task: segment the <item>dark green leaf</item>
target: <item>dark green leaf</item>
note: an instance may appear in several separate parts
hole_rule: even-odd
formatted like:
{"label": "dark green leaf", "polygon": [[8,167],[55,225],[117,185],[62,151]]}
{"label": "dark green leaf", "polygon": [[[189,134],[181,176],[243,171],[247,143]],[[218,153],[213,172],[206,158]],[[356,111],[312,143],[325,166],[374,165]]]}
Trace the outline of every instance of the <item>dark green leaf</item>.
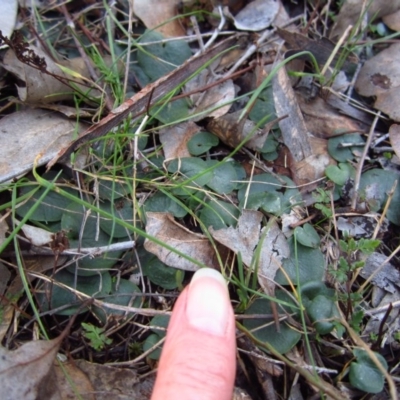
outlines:
{"label": "dark green leaf", "polygon": [[[212,178],[207,184],[213,191],[219,194],[228,194],[237,188],[237,175],[235,169],[230,162],[224,162],[213,168],[212,173]],[[211,167],[218,164],[218,161],[214,160],[210,160],[206,162],[208,167]]]}
{"label": "dark green leaf", "polygon": [[105,324],[110,316],[117,317],[122,317],[129,318],[133,316],[133,313],[125,313],[125,311],[115,309],[107,307],[107,304],[121,305],[124,306],[140,307],[141,302],[142,300],[141,291],[138,286],[131,282],[125,279],[120,279],[119,282],[113,283],[112,288],[111,295],[107,296],[102,299],[105,304],[102,308],[98,307],[93,307],[93,311],[103,324]]}
{"label": "dark green leaf", "polygon": [[197,156],[205,153],[215,146],[218,145],[219,141],[218,137],[209,132],[204,131],[196,133],[188,142],[187,145],[189,152],[193,155]]}
{"label": "dark green leaf", "polygon": [[[71,291],[63,288],[55,284],[47,283],[45,285],[45,292],[38,292],[37,297],[39,306],[42,312],[50,310],[55,310],[55,313],[59,315],[72,315],[76,313],[83,302]],[[105,296],[110,293],[112,288],[111,277],[109,273],[98,274],[87,277],[79,276],[75,283],[75,276],[64,269],[55,274],[54,280],[89,296],[97,298]],[[87,311],[87,308],[82,308],[79,313]],[[70,303],[72,306],[65,308],[62,307],[69,305]]]}
{"label": "dark green leaf", "polygon": [[206,204],[208,205],[203,207],[200,213],[200,218],[206,227],[212,226],[216,230],[225,228],[229,226],[236,226],[237,220],[240,213],[239,209],[230,203],[214,199]]}
{"label": "dark green leaf", "polygon": [[286,274],[279,270],[276,275],[275,281],[283,285],[289,285],[288,278],[290,279],[291,283],[296,285],[299,279],[299,284],[304,284],[310,281],[322,280],[324,274],[325,262],[324,257],[320,249],[315,249],[304,246],[297,242],[297,252],[296,254],[294,241],[292,237],[288,242],[290,249],[290,258],[282,260],[282,264]]}
{"label": "dark green leaf", "polygon": [[[363,147],[358,145],[365,143],[361,135],[354,133],[353,134],[349,134],[335,137],[328,140],[328,151],[331,156],[337,161],[342,162],[347,162],[353,160],[353,151],[355,150],[362,151]],[[354,146],[348,146],[352,144]]]}
{"label": "dark green leaf", "polygon": [[156,257],[152,256],[146,263],[142,264],[143,273],[149,278],[151,282],[165,289],[171,290],[176,288],[182,284],[183,276],[178,272],[181,272],[177,269],[167,266],[163,263]]}
{"label": "dark green leaf", "polygon": [[[378,393],[382,391],[384,386],[384,377],[381,371],[379,370],[366,351],[361,349],[354,349],[354,354],[357,358],[357,362],[352,362],[350,366],[349,379],[352,386],[367,393]],[[387,370],[388,367],[385,359],[379,353],[374,353],[383,367]]]}
{"label": "dark green leaf", "polygon": [[317,248],[320,244],[320,240],[319,236],[317,232],[312,225],[307,223],[302,227],[296,227],[294,231],[297,240],[303,245],[307,247]]}
{"label": "dark green leaf", "polygon": [[[396,172],[380,169],[373,169],[364,173],[361,178],[359,192],[361,200],[365,200],[372,211],[378,211],[383,208],[387,200],[389,191],[390,193],[396,180],[399,180],[399,176]],[[400,184],[398,184],[393,194],[386,216],[390,222],[400,226]]]}
{"label": "dark green leaf", "polygon": [[[190,48],[186,41],[180,40],[173,40],[165,41],[163,35],[153,30],[147,30],[137,42],[143,47],[138,48],[138,52],[137,57],[139,65],[152,81],[154,81],[170,72],[191,57],[192,53]],[[145,45],[148,43],[153,43],[151,44]]]}
{"label": "dark green leaf", "polygon": [[119,199],[112,204],[110,201],[106,201],[100,204],[100,208],[104,211],[111,214],[115,216],[115,218],[111,219],[103,217],[100,218],[100,228],[112,238],[129,238],[131,232],[126,228],[117,223],[116,220],[121,220],[125,222],[129,223],[133,225],[133,213],[134,215],[133,205],[131,201],[125,198],[126,199]]}
{"label": "dark green leaf", "polygon": [[207,184],[213,177],[212,171],[204,172],[208,167],[207,163],[203,160],[199,158],[190,158],[173,159],[168,165],[168,172],[174,173],[179,172],[185,179],[185,180],[193,177],[199,175],[196,179],[193,179],[193,181],[188,183],[188,185],[195,186],[203,186]]}
{"label": "dark green leaf", "polygon": [[355,170],[349,163],[340,163],[336,166],[337,165],[330,165],[326,168],[325,173],[328,178],[333,182],[340,186],[342,186],[346,183],[349,178],[354,176]]}
{"label": "dark green leaf", "polygon": [[[299,331],[292,328],[285,322],[280,322],[280,332],[278,333],[272,317],[265,317],[267,318],[245,319],[243,323],[248,330],[252,330],[268,323],[270,324],[263,328],[255,330],[253,333],[256,338],[263,342],[267,342],[275,348],[279,353],[284,354],[291,350],[301,338],[301,334]],[[265,299],[256,299],[245,312],[246,315],[259,314],[272,315],[271,302]],[[293,304],[291,298],[281,290],[276,290],[276,297],[289,303]],[[284,307],[290,314],[294,311],[286,307]]]}
{"label": "dark green leaf", "polygon": [[160,191],[158,191],[151,197],[145,202],[144,207],[145,212],[169,212],[177,218],[183,218],[188,212],[173,198]]}

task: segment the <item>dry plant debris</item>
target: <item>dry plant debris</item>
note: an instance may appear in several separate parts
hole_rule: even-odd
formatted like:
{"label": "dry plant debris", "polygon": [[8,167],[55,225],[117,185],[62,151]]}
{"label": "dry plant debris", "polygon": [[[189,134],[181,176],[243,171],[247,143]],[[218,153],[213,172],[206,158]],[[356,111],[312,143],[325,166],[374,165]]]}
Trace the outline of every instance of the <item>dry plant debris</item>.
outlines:
{"label": "dry plant debris", "polygon": [[206,266],[220,270],[226,275],[238,323],[239,367],[234,398],[263,399],[356,399],[399,398],[400,324],[399,228],[400,224],[400,152],[398,99],[400,2],[346,0],[340,5],[330,1],[296,2],[282,0],[114,1],[87,0],[66,2],[0,1],[1,102],[0,137],[0,248],[1,340],[0,383],[9,398],[74,398],[149,399],[173,303],[196,269]]}

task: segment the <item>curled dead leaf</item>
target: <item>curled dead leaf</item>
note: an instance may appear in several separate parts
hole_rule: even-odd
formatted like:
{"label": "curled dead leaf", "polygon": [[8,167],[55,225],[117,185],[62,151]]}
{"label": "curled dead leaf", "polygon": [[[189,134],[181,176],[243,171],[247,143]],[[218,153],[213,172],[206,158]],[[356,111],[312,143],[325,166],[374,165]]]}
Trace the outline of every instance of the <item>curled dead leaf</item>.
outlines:
{"label": "curled dead leaf", "polygon": [[374,105],[375,108],[387,114],[396,121],[400,121],[400,111],[398,107],[400,100],[400,44],[396,43],[378,53],[377,55],[366,61],[361,69],[356,82],[355,87],[359,94],[368,97],[375,96],[376,98]]}
{"label": "curled dead leaf", "polygon": [[[219,266],[214,249],[209,241],[204,235],[195,233],[189,230],[182,225],[178,224],[170,213],[164,213],[146,212],[147,221],[146,228],[146,233],[184,254],[209,267],[218,269]],[[188,271],[197,271],[200,267],[198,265],[165,247],[146,238],[144,245],[145,249],[156,256],[167,265],[171,267]]]}

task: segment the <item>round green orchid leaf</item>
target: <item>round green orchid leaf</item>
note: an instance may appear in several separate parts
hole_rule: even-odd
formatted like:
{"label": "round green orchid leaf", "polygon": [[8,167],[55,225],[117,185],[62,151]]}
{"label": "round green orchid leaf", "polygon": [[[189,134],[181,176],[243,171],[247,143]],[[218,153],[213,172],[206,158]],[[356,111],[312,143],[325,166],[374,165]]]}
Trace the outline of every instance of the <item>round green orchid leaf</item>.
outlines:
{"label": "round green orchid leaf", "polygon": [[224,201],[214,199],[201,209],[199,217],[206,227],[212,226],[215,230],[222,229],[231,226],[236,226],[237,221],[239,217],[240,210],[232,204]]}
{"label": "round green orchid leaf", "polygon": [[356,150],[362,151],[363,147],[362,146],[365,142],[361,135],[356,133],[334,137],[328,140],[328,151],[331,157],[340,162],[348,162],[354,158],[353,151]]}
{"label": "round green orchid leaf", "polygon": [[138,49],[137,58],[139,66],[142,68],[146,75],[150,77],[151,81],[154,81],[170,72],[180,65],[192,56],[192,52],[187,42],[183,40],[179,40],[165,41],[162,34],[153,30],[147,30],[138,41]]}
{"label": "round green orchid leaf", "polygon": [[319,248],[314,248],[306,247],[297,242],[297,252],[293,238],[289,238],[288,242],[290,250],[290,258],[283,259],[282,263],[285,273],[285,274],[279,269],[275,277],[276,282],[283,285],[293,284],[296,285],[299,281],[299,284],[304,284],[310,281],[321,280],[323,279],[325,264],[324,256]]}
{"label": "round green orchid leaf", "polygon": [[100,204],[100,209],[115,216],[113,219],[107,218],[103,216],[100,217],[100,228],[112,238],[128,238],[131,232],[125,227],[119,224],[116,221],[120,220],[133,225],[134,222],[133,219],[134,210],[132,201],[125,198],[123,199],[119,199],[112,204],[110,201],[106,201]]}
{"label": "round green orchid leaf", "polygon": [[156,193],[145,202],[144,207],[145,212],[169,212],[177,218],[182,218],[187,215],[187,211],[182,207],[174,197],[169,196],[161,191],[157,191]]}
{"label": "round green orchid leaf", "polygon": [[[360,182],[360,186],[359,190],[360,200],[364,200],[372,211],[378,211],[383,208],[388,198],[388,194],[392,191],[395,181],[399,179],[397,172],[380,169],[372,169],[362,174]],[[393,194],[391,200],[386,216],[390,222],[396,225],[400,225],[400,184],[397,184]]]}
{"label": "round green orchid leaf", "polygon": [[[111,245],[111,239],[105,232],[98,228],[98,224],[100,220],[95,213],[89,213],[83,209],[83,205],[73,202],[71,202],[64,211],[61,221],[61,228],[66,231],[69,239],[69,248],[96,248]],[[78,267],[77,271],[78,275],[83,276],[95,275],[103,272],[111,268],[118,260],[122,254],[121,250],[103,253],[94,258],[88,255],[83,256],[79,256],[77,261]],[[66,268],[74,274],[76,267],[75,263]]]}
{"label": "round green orchid leaf", "polygon": [[340,186],[342,186],[346,183],[348,179],[354,176],[355,170],[349,163],[340,163],[336,166],[337,165],[329,165],[325,170],[325,174],[331,181]]}
{"label": "round green orchid leaf", "polygon": [[197,133],[188,141],[187,146],[190,153],[195,156],[201,155],[207,152],[213,147],[218,145],[219,141],[218,137],[209,132],[205,131],[202,131]]}
{"label": "round green orchid leaf", "polygon": [[161,338],[165,337],[166,335],[166,331],[170,320],[170,316],[168,315],[155,315],[150,322],[150,326],[151,330]]}
{"label": "round green orchid leaf", "polygon": [[307,247],[316,248],[319,246],[320,242],[320,238],[317,232],[314,227],[310,224],[306,223],[308,224],[304,224],[304,226],[300,227],[300,226],[295,228],[294,233],[298,242]]}
{"label": "round green orchid leaf", "polygon": [[108,307],[107,304],[110,304],[126,306],[131,306],[136,308],[140,307],[142,299],[142,293],[138,286],[126,279],[120,279],[120,281],[112,284],[112,289],[110,294],[101,299],[105,304],[101,307],[95,306],[91,308],[93,312],[104,325],[110,317],[115,318],[131,318],[135,313],[127,313],[122,310],[118,310]]}
{"label": "round green orchid leaf", "polygon": [[[173,159],[168,165],[168,171],[171,173],[175,173],[179,172],[182,176],[184,180],[190,180],[187,184],[189,186],[199,186],[201,187],[207,184],[213,177],[213,172],[211,171],[203,172],[208,169],[207,163],[203,160],[199,158],[193,158],[191,157],[187,158]],[[196,178],[191,181],[190,177],[192,178],[196,176]]]}
{"label": "round green orchid leaf", "polygon": [[230,162],[225,162],[221,164],[217,165],[218,161],[214,160],[210,160],[206,162],[208,167],[214,167],[212,170],[212,177],[207,184],[213,191],[219,194],[228,194],[234,191],[237,187],[237,176],[236,171]]}
{"label": "round green orchid leaf", "polygon": [[301,286],[300,291],[303,303],[311,320],[313,323],[317,332],[322,335],[330,333],[337,325],[334,319],[340,317],[339,312],[335,303],[335,290],[329,288],[321,281],[310,281]]}
{"label": "round green orchid leaf", "polygon": [[[52,310],[59,315],[72,315],[78,312],[81,313],[87,311],[87,307],[80,309],[83,301],[72,291],[61,287],[56,284],[46,283],[43,290],[37,293],[38,304],[42,312]],[[111,292],[112,284],[110,273],[97,274],[89,277],[80,276],[76,280],[76,276],[64,269],[55,274],[53,278],[55,281],[67,286],[94,298],[100,298],[107,295]],[[76,281],[76,288],[75,285],[75,279]]]}
{"label": "round green orchid leaf", "polygon": [[[287,322],[280,322],[280,332],[278,332],[272,317],[267,317],[265,318],[245,319],[243,323],[247,330],[254,330],[253,334],[258,340],[268,343],[276,349],[279,353],[283,354],[289,351],[297,344],[301,337],[301,333],[288,325]],[[271,301],[266,299],[259,298],[255,300],[245,312],[246,315],[259,314],[272,315]],[[287,294],[280,290],[276,290],[275,294],[277,298],[290,304],[294,303]],[[288,312],[292,314],[294,310],[286,306],[283,308]],[[268,324],[268,325],[262,328],[258,329],[260,326]]]}
{"label": "round green orchid leaf", "polygon": [[[35,211],[31,212],[31,208],[38,203],[39,199],[43,194],[47,188],[40,187],[28,200],[16,208],[17,216],[24,217],[29,214],[29,220],[47,223],[60,221],[64,210],[71,201],[70,199],[63,196],[63,195],[53,191],[49,191],[37,207]],[[22,196],[32,191],[33,186],[22,186],[19,195]],[[63,190],[74,196],[77,196],[77,191],[67,187],[63,187]],[[46,174],[46,179],[50,179],[56,177],[52,175],[48,176]]]}
{"label": "round green orchid leaf", "polygon": [[184,275],[181,270],[174,268],[168,266],[161,262],[157,257],[154,256],[149,258],[147,262],[142,263],[142,269],[144,274],[149,278],[151,282],[165,289],[170,290],[175,289],[181,285],[184,277]]}
{"label": "round green orchid leaf", "polygon": [[[358,361],[350,363],[349,379],[352,386],[367,393],[380,393],[384,387],[384,376],[365,350],[361,349],[354,349],[353,352]],[[383,367],[387,370],[388,366],[386,360],[378,353],[374,352],[374,354]]]}
{"label": "round green orchid leaf", "polygon": [[[146,339],[143,345],[143,351],[145,352],[149,350],[159,342],[162,338],[158,334],[152,333]],[[157,348],[148,355],[148,358],[158,361],[160,359],[161,355],[162,346],[160,345],[161,346]]]}

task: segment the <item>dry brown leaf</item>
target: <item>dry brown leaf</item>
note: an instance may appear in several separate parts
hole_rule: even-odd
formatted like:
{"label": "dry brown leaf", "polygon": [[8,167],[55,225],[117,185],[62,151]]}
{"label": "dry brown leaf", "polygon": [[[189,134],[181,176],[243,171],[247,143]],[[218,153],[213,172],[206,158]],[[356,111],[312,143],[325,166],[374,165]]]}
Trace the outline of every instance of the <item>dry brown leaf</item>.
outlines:
{"label": "dry brown leaf", "polygon": [[1,399],[8,400],[22,399],[26,400],[47,399],[51,400],[60,399],[58,389],[54,384],[54,380],[48,378],[49,374],[52,370],[52,365],[63,337],[62,336],[50,341],[41,340],[29,342],[23,345],[18,350],[11,351],[0,346],[0,375]]}
{"label": "dry brown leaf", "polygon": [[201,128],[193,122],[189,121],[190,122],[184,122],[171,126],[166,127],[160,129],[159,134],[160,141],[163,146],[164,155],[166,160],[185,157],[192,157],[187,147],[187,143],[193,136],[193,135],[201,130]]}
{"label": "dry brown leaf", "polygon": [[[318,64],[324,65],[331,56],[335,46],[329,39],[323,38],[316,40],[311,39],[297,32],[292,32],[288,30],[278,28],[277,31],[278,35],[284,39],[290,50],[285,55],[286,58],[292,55],[305,51],[311,52],[314,56]],[[343,61],[341,69],[348,71],[354,71],[356,68],[359,61],[357,56],[354,54],[349,54],[344,62]],[[334,66],[338,64],[340,57],[340,51],[333,59],[330,65]],[[307,53],[303,55],[297,57],[306,61],[311,59]]]}
{"label": "dry brown leaf", "polygon": [[242,119],[239,123],[238,120],[243,110],[224,115],[218,118],[211,119],[207,125],[207,129],[212,133],[219,137],[224,143],[234,148],[238,146],[241,142],[247,138],[251,138],[245,142],[244,146],[255,151],[259,151],[263,146],[268,136],[271,126],[276,124],[275,120],[272,124],[268,124],[262,129],[257,129],[256,124],[252,121],[248,119]]}
{"label": "dry brown leaf", "polygon": [[314,136],[326,139],[333,137],[342,132],[364,131],[368,130],[367,126],[360,122],[340,113],[334,108],[327,103],[324,99],[318,96],[311,101],[307,101],[302,95],[297,95],[297,99],[305,121],[308,131],[312,133]]}
{"label": "dry brown leaf", "polygon": [[312,154],[311,145],[309,140],[307,127],[304,121],[302,114],[285,68],[280,68],[279,70],[273,79],[273,95],[277,117],[288,117],[279,121],[279,125],[282,135],[284,143],[290,152],[295,161],[298,162],[304,159]]}
{"label": "dry brown leaf", "polygon": [[177,18],[165,24],[166,21],[175,17],[180,0],[134,0],[133,5],[133,10],[135,14],[144,24],[149,29],[154,29],[168,37],[177,37],[185,35],[185,31]]}
{"label": "dry brown leaf", "polygon": [[400,0],[386,1],[388,0],[375,0],[371,1],[359,0],[346,0],[341,8],[330,36],[332,38],[337,38],[341,36],[350,25],[354,26],[361,17],[364,7],[367,7],[367,12],[369,19],[373,16],[377,19],[395,12],[400,8]]}
{"label": "dry brown leaf", "polygon": [[[77,367],[77,362],[69,363],[70,362],[63,363],[62,369],[57,361],[53,366],[57,385],[62,400],[66,400],[75,399],[78,392],[82,399],[83,400],[98,400],[97,393],[99,389],[94,387],[89,378],[82,370]],[[71,382],[73,382],[73,387],[71,386]]]}
{"label": "dry brown leaf", "polygon": [[[325,169],[330,165],[336,165],[336,161],[330,156],[327,150],[327,140],[310,136],[310,142],[312,150],[312,154],[303,160],[298,162],[290,162],[290,169],[292,173],[292,180],[298,185],[304,185],[311,182],[314,182],[325,176]],[[312,188],[307,185],[308,192]],[[316,181],[315,185],[317,185]]]}
{"label": "dry brown leaf", "polygon": [[394,151],[396,155],[400,158],[400,125],[394,124],[392,124],[389,129],[389,134],[390,142]]}
{"label": "dry brown leaf", "polygon": [[[194,105],[191,109],[190,113],[195,116],[191,120],[196,121],[203,119],[205,116],[217,118],[227,113],[231,107],[232,104],[235,97],[235,88],[232,80],[227,80],[215,85],[204,91],[200,89],[215,82],[218,78],[208,70],[203,70],[185,85],[185,92],[199,91],[199,92],[191,95],[190,98]],[[214,109],[213,111],[207,111],[206,115],[203,111]],[[201,113],[204,113],[197,116],[195,115]],[[224,103],[225,105],[221,107]]]}
{"label": "dry brown leaf", "polygon": [[[150,376],[145,379],[139,379],[137,372],[133,369],[122,368],[92,363],[85,360],[74,360],[74,363],[66,363],[63,365],[66,369],[77,390],[81,395],[84,400],[146,400],[151,397],[151,393],[154,383],[154,376]],[[60,368],[56,368],[58,382],[62,397],[64,400],[75,398]]]}
{"label": "dry brown leaf", "polygon": [[400,10],[388,15],[385,15],[382,19],[385,24],[391,29],[395,31],[400,31]]}
{"label": "dry brown leaf", "polygon": [[[74,90],[70,87],[54,77],[24,63],[18,60],[13,50],[9,49],[6,53],[1,64],[6,70],[14,74],[26,84],[17,87],[19,97],[21,101],[33,104],[38,103],[51,103],[63,100],[70,100],[74,98]],[[45,59],[46,65],[46,70],[52,74],[59,76],[66,81],[71,80],[71,76],[67,75],[47,54],[31,44],[30,49],[38,56]],[[76,66],[79,65],[77,60],[73,61],[66,60],[62,64],[82,76],[88,76],[88,73],[82,69],[77,71]],[[80,88],[85,94],[88,90],[88,86],[76,83],[78,79],[74,78],[74,85]],[[89,95],[99,95],[92,91]]]}
{"label": "dry brown leaf", "polygon": [[[204,235],[195,233],[189,230],[176,222],[170,213],[164,213],[146,212],[147,221],[146,228],[146,233],[156,238],[184,254],[189,256],[207,266],[218,269],[219,265],[213,248],[209,241]],[[156,256],[167,265],[179,269],[190,271],[195,271],[199,269],[199,266],[164,247],[146,238],[144,245],[145,249]]]}
{"label": "dry brown leaf", "polygon": [[[62,147],[67,145],[73,138],[76,132],[77,126],[75,122],[68,119],[55,112],[38,109],[30,109],[28,108],[23,111],[16,112],[1,119],[0,124],[0,182],[4,182],[30,171],[36,162],[38,166],[43,165],[53,158]],[[78,128],[81,133],[85,127],[83,124],[79,124]]]}
{"label": "dry brown leaf", "polygon": [[400,44],[397,43],[380,52],[375,56],[365,62],[359,74],[355,87],[359,94],[367,97],[376,96],[374,107],[379,110],[387,114],[396,121],[400,121],[400,109],[398,105],[400,102]]}

